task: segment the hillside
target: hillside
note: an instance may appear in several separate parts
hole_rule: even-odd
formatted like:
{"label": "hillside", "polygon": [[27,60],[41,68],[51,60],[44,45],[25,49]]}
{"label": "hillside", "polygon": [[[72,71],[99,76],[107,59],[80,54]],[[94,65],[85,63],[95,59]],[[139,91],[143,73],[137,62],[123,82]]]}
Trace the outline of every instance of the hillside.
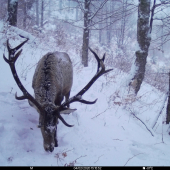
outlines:
{"label": "hillside", "polygon": [[[36,64],[41,57],[49,51],[61,50],[64,51],[64,49],[57,49],[49,42],[47,47],[45,42],[25,32],[18,29],[10,28],[4,33],[5,26],[0,22],[0,66],[1,70],[0,75],[1,82],[0,83],[0,138],[1,136],[0,148],[1,152],[0,157],[0,165],[3,166],[86,166],[170,166],[169,155],[170,157],[170,145],[169,126],[162,123],[165,119],[165,107],[154,129],[152,128],[161,109],[165,99],[165,95],[147,83],[143,83],[142,87],[136,99],[129,98],[123,99],[121,97],[124,92],[125,85],[125,81],[128,75],[115,68],[107,76],[103,76],[96,81],[83,97],[84,99],[91,100],[98,99],[95,105],[88,105],[77,103],[71,104],[71,108],[77,108],[77,111],[69,115],[64,115],[65,120],[70,124],[74,124],[74,127],[71,128],[65,127],[61,121],[58,125],[58,142],[59,146],[51,153],[44,152],[42,136],[40,131],[37,127],[38,123],[38,114],[34,109],[29,106],[27,100],[17,101],[15,98],[15,91],[19,95],[23,95],[14,81],[8,65],[3,59],[3,53],[7,56],[6,41],[9,37],[12,48],[24,40],[18,36],[20,34],[31,39],[22,47],[23,51],[16,65],[17,71],[22,82],[28,91],[33,95],[32,82],[32,78],[35,70]],[[90,79],[96,72],[97,65],[92,54],[89,63],[89,67],[85,68],[81,65],[80,58],[70,47],[67,52],[70,56],[74,66],[74,81],[71,93],[71,96],[75,95]],[[104,54],[99,54],[100,58]],[[110,68],[107,64],[105,68]]]}

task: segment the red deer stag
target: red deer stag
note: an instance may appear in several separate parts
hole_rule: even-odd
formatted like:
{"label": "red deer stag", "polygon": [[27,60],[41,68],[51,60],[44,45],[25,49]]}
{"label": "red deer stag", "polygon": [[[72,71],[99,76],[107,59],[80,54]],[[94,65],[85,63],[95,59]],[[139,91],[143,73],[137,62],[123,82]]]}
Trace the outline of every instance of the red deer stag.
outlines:
{"label": "red deer stag", "polygon": [[[7,40],[8,59],[3,55],[4,59],[9,65],[11,69],[14,78],[18,86],[23,93],[23,96],[18,97],[16,92],[15,97],[17,100],[21,100],[28,99],[30,105],[34,107],[39,113],[39,123],[38,127],[42,129],[41,130],[43,138],[43,142],[45,151],[49,151],[51,152],[55,149],[53,148],[58,146],[57,139],[57,123],[59,118],[63,123],[63,124],[71,128],[74,125],[70,125],[62,118],[61,113],[69,114],[77,109],[69,109],[69,104],[75,102],[79,102],[87,104],[93,104],[98,100],[92,101],[87,101],[82,99],[82,95],[86,92],[99,77],[113,69],[105,70],[105,64],[104,66],[105,53],[102,59],[99,59],[96,53],[89,48],[94,55],[98,63],[97,73],[94,76],[84,88],[74,96],[70,98],[69,97],[72,84],[73,76],[73,70],[71,61],[67,53],[59,52],[48,53],[40,59],[36,68],[35,73],[33,79],[32,85],[35,94],[35,98],[29,94],[29,93],[25,88],[21,82],[16,72],[15,63],[22,51],[16,52],[29,40],[27,39],[16,47],[12,49],[9,44],[9,40]],[[65,95],[65,102],[62,102]]]}

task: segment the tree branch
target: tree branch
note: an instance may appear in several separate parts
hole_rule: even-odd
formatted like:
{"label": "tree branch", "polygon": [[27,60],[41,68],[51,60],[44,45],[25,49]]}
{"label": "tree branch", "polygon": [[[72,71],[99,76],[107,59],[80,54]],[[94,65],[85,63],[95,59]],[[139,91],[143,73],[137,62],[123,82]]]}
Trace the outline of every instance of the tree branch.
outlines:
{"label": "tree branch", "polygon": [[125,164],[124,166],[133,158],[136,156],[141,155],[139,154],[143,154],[144,153],[141,153],[137,154],[130,158],[128,160]]}
{"label": "tree branch", "polygon": [[149,131],[149,129],[143,121],[139,118],[130,110],[131,114],[140,121],[141,121],[142,125],[143,123],[144,125],[149,132],[150,132],[153,137],[154,137],[153,133],[152,133],[150,129]]}

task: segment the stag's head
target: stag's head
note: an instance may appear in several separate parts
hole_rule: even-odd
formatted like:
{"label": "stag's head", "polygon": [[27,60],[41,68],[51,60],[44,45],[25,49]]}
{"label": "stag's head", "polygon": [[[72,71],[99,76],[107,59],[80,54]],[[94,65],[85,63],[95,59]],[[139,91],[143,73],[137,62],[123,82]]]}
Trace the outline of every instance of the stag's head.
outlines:
{"label": "stag's head", "polygon": [[58,146],[56,138],[56,133],[57,127],[56,125],[58,121],[57,113],[58,115],[58,107],[51,103],[45,104],[42,106],[40,107],[44,109],[38,110],[37,108],[33,103],[29,101],[29,104],[37,110],[38,113],[39,111],[39,123],[38,128],[42,129],[41,130],[42,135],[43,139],[43,143],[45,151],[51,151],[51,152],[55,149],[53,148]]}
{"label": "stag's head", "polygon": [[51,152],[55,149],[53,148],[58,146],[56,139],[56,131],[57,117],[56,110],[57,112],[56,106],[55,108],[51,102],[51,104],[47,104],[42,108],[44,108],[44,112],[42,113],[40,113],[39,122],[39,127],[40,127],[43,138],[43,143],[45,151],[49,151]]}
{"label": "stag's head", "polygon": [[43,138],[43,144],[45,151],[49,151],[51,152],[55,149],[53,148],[58,146],[58,145],[56,137],[57,133],[56,131],[57,129],[58,117],[66,126],[71,127],[73,126],[68,124],[67,124],[63,118],[62,118],[60,114],[63,113],[69,114],[70,113],[76,110],[77,109],[73,109],[65,108],[62,109],[58,106],[56,106],[52,103],[47,103],[42,106],[43,110],[42,112],[39,112],[39,123],[38,127],[42,130],[41,131]]}

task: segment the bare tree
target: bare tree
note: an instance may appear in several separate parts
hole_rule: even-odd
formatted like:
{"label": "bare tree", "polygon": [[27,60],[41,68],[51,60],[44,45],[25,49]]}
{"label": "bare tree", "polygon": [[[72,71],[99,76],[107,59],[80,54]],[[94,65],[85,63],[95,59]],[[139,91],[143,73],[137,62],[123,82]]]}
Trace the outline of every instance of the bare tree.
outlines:
{"label": "bare tree", "polygon": [[39,26],[39,0],[36,0],[36,25]]}
{"label": "bare tree", "polygon": [[24,12],[23,24],[24,30],[26,28],[26,24],[27,14],[27,5],[26,1],[24,1],[23,6],[23,14]]}
{"label": "bare tree", "polygon": [[124,44],[125,34],[125,30],[127,19],[127,17],[126,12],[128,7],[127,0],[123,0],[122,5],[122,15],[120,27],[117,39],[117,43],[119,48],[123,48],[122,47]]}
{"label": "bare tree", "polygon": [[166,117],[166,124],[169,124],[170,120],[170,71],[169,73],[169,88],[168,101],[166,111],[167,116]]}
{"label": "bare tree", "polygon": [[82,53],[82,65],[83,63],[84,67],[87,67],[88,65],[88,52],[89,40],[89,36],[91,25],[92,20],[103,7],[106,4],[107,0],[106,0],[100,4],[99,8],[97,8],[97,10],[93,12],[90,9],[91,4],[92,6],[92,1],[90,0],[85,0],[84,3],[84,10],[83,8],[84,16],[84,22],[83,37]]}
{"label": "bare tree", "polygon": [[[169,28],[170,26],[169,18],[170,14],[168,13],[168,9],[170,6],[170,2],[167,0],[162,0],[158,3],[156,3],[156,0],[153,1],[153,5],[151,9],[150,8],[151,0],[139,0],[138,11],[137,35],[137,39],[139,47],[139,50],[136,51],[136,59],[133,65],[132,64],[131,74],[132,76],[129,84],[130,88],[136,94],[137,94],[143,81],[145,73],[146,59],[147,61],[148,52],[151,41],[151,35],[153,28],[153,21],[155,20],[160,21],[164,24],[159,25],[160,27],[160,34],[158,34],[158,29],[157,30],[158,37],[152,41],[152,43],[157,42],[155,41],[160,42],[160,46],[161,46],[170,40],[169,36],[170,34]],[[162,15],[158,14],[162,13]]]}
{"label": "bare tree", "polygon": [[62,0],[59,0],[59,8],[61,14],[62,12]]}
{"label": "bare tree", "polygon": [[17,26],[17,14],[18,4],[18,0],[8,0],[8,20],[6,21],[9,21],[9,25],[16,26]]}
{"label": "bare tree", "polygon": [[43,26],[44,16],[44,0],[42,0],[41,3],[41,25],[40,23],[42,29]]}
{"label": "bare tree", "polygon": [[89,27],[90,21],[90,2],[91,4],[90,0],[85,0],[84,3],[84,23],[83,38],[82,53],[82,64],[85,66],[83,67],[87,67],[88,65],[88,54],[89,38],[89,33],[90,31],[88,25]]}
{"label": "bare tree", "polygon": [[[138,49],[135,54],[136,55],[136,59],[134,65],[132,66],[133,68],[132,76],[131,80],[129,84],[131,88],[135,93],[136,94],[137,94],[143,81],[145,72],[146,61],[148,54],[149,47],[150,45],[151,37],[150,37],[152,25],[148,25],[150,24],[149,20],[150,14],[150,5],[151,1],[149,0],[139,0],[138,11],[137,31],[137,39],[139,47],[139,51]],[[155,4],[155,1],[154,2]]]}
{"label": "bare tree", "polygon": [[[83,17],[79,16],[81,17],[77,18],[78,12],[76,12],[76,20],[68,19],[67,21],[63,21],[70,24],[75,27],[83,29],[83,41],[81,53],[82,59],[82,63],[86,68],[88,65],[88,52],[87,54],[90,37],[89,36],[90,32],[92,32],[91,36],[92,35],[97,32],[99,33],[99,42],[102,44],[110,44],[112,36],[113,35],[112,24],[121,20],[123,16],[127,15],[129,15],[134,12],[134,8],[136,11],[136,7],[135,5],[127,4],[128,7],[129,7],[127,13],[126,11],[124,15],[122,13],[122,5],[121,7],[119,6],[120,2],[116,0],[99,0],[101,1],[93,0],[73,0],[74,4],[76,1],[77,5],[76,4],[74,8],[79,9],[80,13],[80,15],[83,14]],[[64,9],[64,8],[65,7],[61,8],[60,0],[59,3],[59,10]],[[115,8],[117,8],[118,8],[116,12],[114,12]],[[82,22],[81,22],[82,20],[84,24],[82,27]],[[132,7],[130,9],[129,5],[130,6]],[[125,3],[126,2],[127,3],[127,1],[123,2]]]}

